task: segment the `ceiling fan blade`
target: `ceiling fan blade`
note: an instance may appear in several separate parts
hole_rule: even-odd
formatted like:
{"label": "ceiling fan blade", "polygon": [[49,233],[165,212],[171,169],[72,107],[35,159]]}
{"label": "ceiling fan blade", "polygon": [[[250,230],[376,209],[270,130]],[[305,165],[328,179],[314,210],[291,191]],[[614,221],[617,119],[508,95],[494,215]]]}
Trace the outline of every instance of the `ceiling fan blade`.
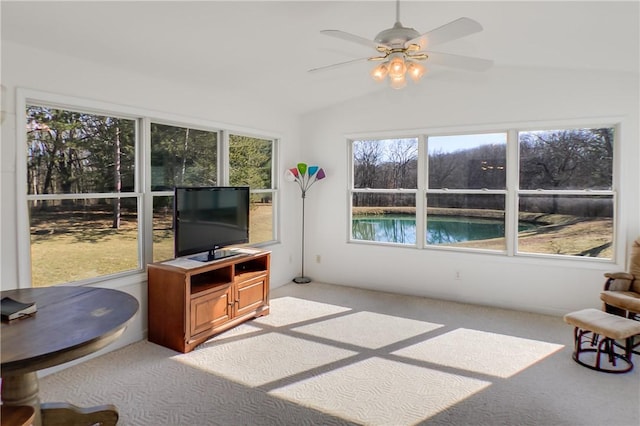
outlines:
{"label": "ceiling fan blade", "polygon": [[322,30],[321,33],[322,34],[337,38],[348,41],[363,45],[370,48],[377,49],[378,46],[382,46],[389,47],[379,43],[375,42],[374,40],[370,40],[360,36],[349,33],[339,30]]}
{"label": "ceiling fan blade", "polygon": [[429,49],[434,46],[440,44],[460,38],[483,30],[483,28],[477,21],[464,17],[458,19],[434,29],[406,42],[404,46],[409,46],[412,44],[416,44],[420,46],[420,50]]}
{"label": "ceiling fan blade", "polygon": [[365,58],[359,58],[343,62],[337,63],[330,65],[319,67],[308,70],[309,73],[311,73],[328,70],[359,62],[363,62],[372,59],[368,57],[363,57]]}
{"label": "ceiling fan blade", "polygon": [[427,64],[433,64],[473,71],[485,71],[490,68],[493,64],[492,60],[444,53],[428,51],[427,54],[428,55]]}

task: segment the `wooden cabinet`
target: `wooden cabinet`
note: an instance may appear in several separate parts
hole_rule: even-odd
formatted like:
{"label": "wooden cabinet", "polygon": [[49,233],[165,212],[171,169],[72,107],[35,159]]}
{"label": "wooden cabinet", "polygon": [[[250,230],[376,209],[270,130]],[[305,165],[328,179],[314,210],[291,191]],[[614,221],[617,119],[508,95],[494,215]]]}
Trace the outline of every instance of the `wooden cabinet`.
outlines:
{"label": "wooden cabinet", "polygon": [[181,352],[188,352],[214,335],[252,318],[269,314],[269,300],[270,252],[247,249],[239,249],[240,254],[232,257],[205,263],[183,258],[148,265],[148,340]]}

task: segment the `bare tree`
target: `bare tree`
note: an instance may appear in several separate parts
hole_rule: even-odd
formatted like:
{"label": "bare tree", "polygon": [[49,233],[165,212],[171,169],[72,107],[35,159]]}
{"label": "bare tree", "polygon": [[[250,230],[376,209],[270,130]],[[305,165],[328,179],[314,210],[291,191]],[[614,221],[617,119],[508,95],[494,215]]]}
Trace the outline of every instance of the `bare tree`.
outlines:
{"label": "bare tree", "polygon": [[395,141],[390,147],[389,152],[389,159],[391,167],[391,174],[389,182],[387,184],[389,188],[415,188],[417,184],[417,143],[413,140],[400,139]]}
{"label": "bare tree", "polygon": [[357,188],[372,188],[376,187],[376,181],[382,157],[382,147],[378,140],[363,140],[354,142],[353,146],[354,166],[354,186]]}
{"label": "bare tree", "polygon": [[[565,190],[574,189],[609,189],[612,185],[612,176],[613,128],[603,128],[601,129],[578,129],[526,132],[520,133],[520,188],[527,189]],[[551,206],[545,208],[548,213],[558,213],[561,206],[559,202],[562,197],[557,195],[550,195]],[[580,213],[578,204],[571,203],[571,213]]]}
{"label": "bare tree", "polygon": [[571,129],[567,130],[532,132],[525,132],[520,134],[520,187],[524,189],[607,189],[611,187],[612,181],[611,161],[613,149],[613,129]]}
{"label": "bare tree", "polygon": [[429,154],[429,161],[428,165],[429,175],[429,188],[441,188],[456,187],[455,179],[456,171],[459,165],[459,153],[446,153],[441,150],[439,150]]}

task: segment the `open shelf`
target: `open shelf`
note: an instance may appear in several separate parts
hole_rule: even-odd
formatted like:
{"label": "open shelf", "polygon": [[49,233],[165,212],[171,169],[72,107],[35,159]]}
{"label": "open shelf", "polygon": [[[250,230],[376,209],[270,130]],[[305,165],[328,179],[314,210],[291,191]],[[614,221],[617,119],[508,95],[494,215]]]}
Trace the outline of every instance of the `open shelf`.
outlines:
{"label": "open shelf", "polygon": [[234,271],[234,277],[236,281],[240,280],[244,280],[250,277],[255,276],[262,274],[266,274],[269,268],[268,261],[268,257],[259,257],[261,258],[250,259],[242,262],[238,262],[235,266]]}
{"label": "open shelf", "polygon": [[232,266],[228,266],[221,268],[208,271],[197,274],[191,275],[190,279],[191,289],[191,297],[196,296],[208,291],[220,288],[222,286],[229,285],[233,282],[232,271]]}

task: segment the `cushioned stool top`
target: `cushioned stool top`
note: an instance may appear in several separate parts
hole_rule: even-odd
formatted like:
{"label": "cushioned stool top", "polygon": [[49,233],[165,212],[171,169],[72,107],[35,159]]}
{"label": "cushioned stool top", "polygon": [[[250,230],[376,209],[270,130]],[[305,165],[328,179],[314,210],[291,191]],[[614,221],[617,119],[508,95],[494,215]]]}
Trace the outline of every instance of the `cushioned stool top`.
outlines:
{"label": "cushioned stool top", "polygon": [[640,334],[640,321],[636,321],[601,311],[597,309],[589,308],[567,314],[563,317],[565,322],[580,328],[584,330],[588,330],[600,335],[617,340],[626,338]]}

